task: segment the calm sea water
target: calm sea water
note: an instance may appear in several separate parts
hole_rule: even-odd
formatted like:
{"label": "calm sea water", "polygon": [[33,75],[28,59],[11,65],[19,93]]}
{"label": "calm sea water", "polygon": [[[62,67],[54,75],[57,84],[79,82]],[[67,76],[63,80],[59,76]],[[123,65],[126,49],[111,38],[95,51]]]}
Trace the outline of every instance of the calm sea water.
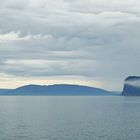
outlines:
{"label": "calm sea water", "polygon": [[12,96],[6,97],[0,96],[0,140],[140,140],[140,97],[60,97],[26,96],[20,97]]}

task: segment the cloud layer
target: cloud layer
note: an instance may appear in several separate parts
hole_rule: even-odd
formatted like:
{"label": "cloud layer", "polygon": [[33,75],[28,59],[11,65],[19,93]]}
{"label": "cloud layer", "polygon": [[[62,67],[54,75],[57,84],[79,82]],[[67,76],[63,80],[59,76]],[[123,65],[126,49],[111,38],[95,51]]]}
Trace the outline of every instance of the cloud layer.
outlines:
{"label": "cloud layer", "polygon": [[9,80],[14,80],[16,87],[24,79],[24,83],[29,83],[33,81],[46,84],[55,83],[75,83],[97,86],[112,90],[122,90],[123,80],[129,75],[140,75],[140,67],[139,63],[140,57],[140,38],[139,40],[140,32],[140,2],[136,0],[97,0],[99,1],[91,0],[23,0],[7,0],[3,1],[1,0],[0,11],[0,62],[1,86],[6,87]]}

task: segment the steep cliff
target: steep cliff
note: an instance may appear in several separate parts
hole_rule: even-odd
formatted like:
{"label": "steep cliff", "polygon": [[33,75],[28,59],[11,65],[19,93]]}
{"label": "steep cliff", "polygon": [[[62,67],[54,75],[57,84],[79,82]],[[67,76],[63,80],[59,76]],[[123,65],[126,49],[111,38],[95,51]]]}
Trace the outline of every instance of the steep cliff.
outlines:
{"label": "steep cliff", "polygon": [[124,96],[140,96],[140,77],[136,76],[130,76],[125,79],[124,88],[122,94]]}

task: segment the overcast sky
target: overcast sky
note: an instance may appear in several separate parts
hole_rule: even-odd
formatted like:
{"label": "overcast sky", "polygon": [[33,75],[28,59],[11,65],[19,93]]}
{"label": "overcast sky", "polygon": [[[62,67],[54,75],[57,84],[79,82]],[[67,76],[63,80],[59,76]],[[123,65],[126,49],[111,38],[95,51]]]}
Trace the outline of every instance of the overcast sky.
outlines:
{"label": "overcast sky", "polygon": [[136,0],[0,0],[0,88],[14,88],[26,84],[34,83],[35,84],[53,84],[57,83],[78,84],[99,87],[109,90],[122,90],[124,79],[130,75],[140,75],[140,1]]}

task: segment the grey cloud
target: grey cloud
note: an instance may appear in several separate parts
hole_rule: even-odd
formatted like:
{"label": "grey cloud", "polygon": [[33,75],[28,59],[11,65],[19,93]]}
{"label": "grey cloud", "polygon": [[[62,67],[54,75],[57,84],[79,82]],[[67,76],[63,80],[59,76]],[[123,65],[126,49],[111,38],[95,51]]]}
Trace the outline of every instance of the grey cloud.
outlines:
{"label": "grey cloud", "polygon": [[[96,1],[92,0],[88,2],[85,0],[79,0],[71,1],[67,0],[53,1],[48,0],[44,1],[40,1],[36,0],[35,2],[26,0],[20,3],[17,1],[12,1],[6,0],[1,6],[0,13],[1,17],[0,22],[0,65],[1,63],[0,73],[5,73],[9,75],[31,77],[36,78],[46,76],[72,76],[82,76],[86,79],[87,77],[92,83],[93,79],[101,82],[104,87],[110,89],[117,88],[122,88],[123,80],[129,75],[140,75],[139,59],[140,53],[139,45],[140,43],[139,39],[140,31],[140,20],[138,7],[140,4],[138,1],[127,0],[127,2],[106,0]],[[34,64],[27,64],[33,59]],[[8,36],[12,31],[14,35]],[[11,61],[15,63],[6,63]]]}

